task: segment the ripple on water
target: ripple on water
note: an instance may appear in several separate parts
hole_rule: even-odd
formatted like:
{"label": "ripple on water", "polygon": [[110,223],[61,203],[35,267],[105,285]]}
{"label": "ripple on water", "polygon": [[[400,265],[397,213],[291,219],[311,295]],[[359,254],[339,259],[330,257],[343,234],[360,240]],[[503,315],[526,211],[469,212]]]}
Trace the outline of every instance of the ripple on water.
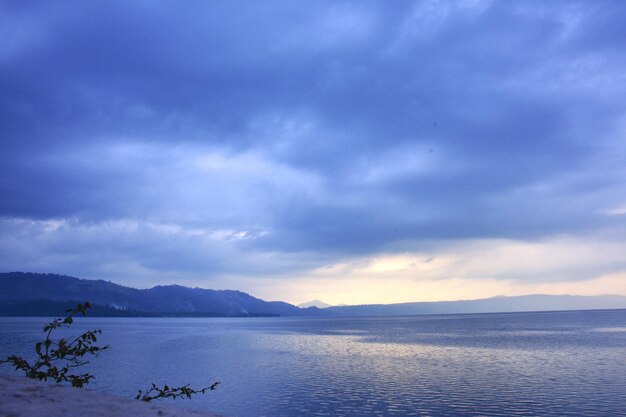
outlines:
{"label": "ripple on water", "polygon": [[[339,417],[400,416],[534,416],[557,417],[626,416],[626,311],[603,312],[420,317],[339,319],[166,320],[125,319],[85,322],[85,326],[98,325],[113,348],[94,362],[95,388],[130,396],[142,381],[176,381],[198,385],[217,379],[223,382],[217,392],[192,400],[188,405],[235,417],[256,417],[335,416]],[[25,323],[18,333],[15,327],[0,327],[0,355],[20,344],[30,345],[40,330],[40,323],[29,332]]]}

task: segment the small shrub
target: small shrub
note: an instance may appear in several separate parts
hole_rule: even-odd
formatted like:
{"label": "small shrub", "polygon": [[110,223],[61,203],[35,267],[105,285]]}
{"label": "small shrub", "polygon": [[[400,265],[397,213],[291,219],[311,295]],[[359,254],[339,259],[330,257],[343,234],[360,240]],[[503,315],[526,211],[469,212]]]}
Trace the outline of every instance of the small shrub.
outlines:
{"label": "small shrub", "polygon": [[91,305],[87,302],[67,311],[69,316],[62,318],[57,318],[44,326],[45,339],[35,344],[36,359],[32,363],[21,357],[14,355],[8,357],[4,360],[0,360],[0,364],[9,363],[18,371],[23,371],[27,377],[44,381],[53,380],[58,383],[68,382],[74,387],[82,387],[95,377],[88,373],[74,373],[75,369],[90,362],[84,359],[89,355],[97,356],[100,352],[109,348],[109,346],[96,346],[97,336],[102,332],[98,330],[88,330],[77,337],[67,338],[62,338],[57,341],[52,338],[53,330],[70,327],[73,323],[75,315],[80,314],[84,316]]}
{"label": "small shrub", "polygon": [[189,387],[189,384],[181,387],[170,387],[166,385],[162,388],[160,388],[153,383],[152,383],[150,388],[144,393],[142,390],[138,390],[138,394],[134,399],[148,402],[155,399],[164,398],[174,398],[181,397],[190,399],[193,394],[201,393],[203,394],[207,391],[215,390],[220,382],[216,382],[207,387],[198,390]]}

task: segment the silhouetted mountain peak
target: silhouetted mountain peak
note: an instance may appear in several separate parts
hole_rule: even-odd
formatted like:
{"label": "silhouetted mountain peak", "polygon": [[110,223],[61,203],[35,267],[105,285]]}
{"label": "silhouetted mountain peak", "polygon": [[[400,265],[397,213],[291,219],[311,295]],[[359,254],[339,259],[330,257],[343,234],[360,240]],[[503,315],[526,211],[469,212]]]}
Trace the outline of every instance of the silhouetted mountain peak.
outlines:
{"label": "silhouetted mountain peak", "polygon": [[298,304],[298,307],[301,308],[316,307],[321,309],[333,306],[320,300],[315,299],[317,300],[314,300]]}

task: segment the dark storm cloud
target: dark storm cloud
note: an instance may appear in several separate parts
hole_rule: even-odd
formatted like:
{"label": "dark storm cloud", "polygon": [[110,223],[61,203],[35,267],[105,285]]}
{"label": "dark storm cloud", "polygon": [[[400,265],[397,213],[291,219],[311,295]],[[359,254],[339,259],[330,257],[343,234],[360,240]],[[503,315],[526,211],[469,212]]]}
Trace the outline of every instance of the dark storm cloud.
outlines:
{"label": "dark storm cloud", "polygon": [[[425,239],[492,238],[532,239],[556,234],[589,233],[621,226],[624,216],[605,214],[626,204],[623,169],[626,163],[623,120],[626,104],[624,25],[626,6],[621,2],[395,2],[196,2],[165,2],[3,2],[0,6],[0,91],[0,194],[0,214],[4,219],[71,220],[72,226],[129,219],[152,224],[174,224],[182,227],[256,234],[227,243],[248,254],[264,251],[335,255],[366,253]],[[225,252],[213,262],[185,262],[201,271],[238,269],[230,260],[242,254]],[[137,245],[119,251],[152,265],[151,249]],[[162,259],[198,245],[183,232],[179,245],[155,256]],[[139,242],[146,233],[140,227],[131,233]]]}

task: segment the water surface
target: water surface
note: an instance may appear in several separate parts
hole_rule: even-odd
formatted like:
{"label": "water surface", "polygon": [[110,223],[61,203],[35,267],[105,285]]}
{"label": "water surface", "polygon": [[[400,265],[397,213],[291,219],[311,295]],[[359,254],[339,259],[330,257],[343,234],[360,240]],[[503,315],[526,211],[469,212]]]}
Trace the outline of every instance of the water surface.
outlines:
{"label": "water surface", "polygon": [[[90,328],[103,330],[102,341],[112,347],[91,363],[89,370],[97,376],[90,388],[130,397],[151,382],[199,386],[221,381],[218,390],[189,401],[178,400],[182,406],[208,410],[234,417],[351,416],[626,416],[626,310],[602,311],[351,318],[251,318],[247,319],[177,318],[86,318],[79,321],[71,333]],[[30,354],[45,318],[0,318],[0,356],[15,353]]]}

